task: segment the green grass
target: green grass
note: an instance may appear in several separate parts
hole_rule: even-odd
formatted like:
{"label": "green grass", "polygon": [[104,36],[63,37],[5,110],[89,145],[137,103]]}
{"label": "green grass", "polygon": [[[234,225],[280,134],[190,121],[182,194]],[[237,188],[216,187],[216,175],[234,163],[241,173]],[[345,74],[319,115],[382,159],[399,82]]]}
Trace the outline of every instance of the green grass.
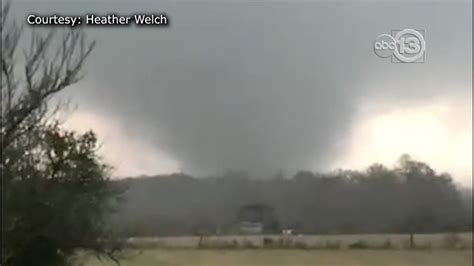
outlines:
{"label": "green grass", "polygon": [[[260,249],[252,250],[207,250],[185,249],[172,250],[168,249],[151,249],[142,251],[130,252],[123,256],[128,257],[120,262],[122,266],[274,266],[349,266],[420,266],[472,266],[472,251],[468,250],[459,251],[439,250],[337,250],[264,250]],[[114,263],[100,262],[92,258],[86,261],[83,266],[112,266]]]}

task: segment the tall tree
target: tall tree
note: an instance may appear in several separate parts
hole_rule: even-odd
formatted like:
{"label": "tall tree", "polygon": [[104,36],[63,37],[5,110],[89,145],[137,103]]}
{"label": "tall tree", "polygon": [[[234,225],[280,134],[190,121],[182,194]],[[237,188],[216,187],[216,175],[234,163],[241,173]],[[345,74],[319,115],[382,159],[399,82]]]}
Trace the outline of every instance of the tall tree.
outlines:
{"label": "tall tree", "polygon": [[78,134],[61,129],[51,115],[58,108],[47,106],[51,97],[80,80],[82,76],[81,72],[84,62],[94,48],[95,42],[87,42],[83,33],[76,30],[65,32],[60,40],[54,32],[44,35],[32,33],[30,45],[21,58],[20,41],[23,31],[8,15],[10,6],[8,2],[2,10],[1,26],[2,38],[2,56],[1,63],[2,79],[1,94],[2,100],[1,111],[1,159],[3,212],[2,221],[2,234],[4,241],[2,248],[2,265],[13,266],[59,266],[68,265],[77,250],[91,250],[98,256],[105,255],[113,258],[112,252],[118,247],[111,244],[105,219],[119,193],[110,183],[108,167],[102,163],[97,154],[97,141],[93,132]]}

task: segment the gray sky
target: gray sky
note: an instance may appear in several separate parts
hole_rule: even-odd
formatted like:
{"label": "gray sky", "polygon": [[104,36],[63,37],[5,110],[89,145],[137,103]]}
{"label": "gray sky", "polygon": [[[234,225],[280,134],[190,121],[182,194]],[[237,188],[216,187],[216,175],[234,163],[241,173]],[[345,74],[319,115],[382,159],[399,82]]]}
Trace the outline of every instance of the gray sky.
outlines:
{"label": "gray sky", "polygon": [[[149,174],[181,170],[201,175],[241,169],[260,174],[270,174],[282,169],[290,172],[297,169],[328,170],[336,168],[363,168],[376,161],[392,165],[402,153],[408,152],[416,158],[431,163],[435,169],[452,173],[458,182],[471,185],[472,145],[471,113],[472,49],[471,1],[408,2],[404,1],[363,2],[359,1],[315,2],[261,2],[240,1],[212,2],[116,2],[108,1],[75,3],[71,1],[27,2],[13,3],[19,19],[24,19],[26,13],[83,15],[89,13],[102,14],[117,13],[126,15],[141,12],[167,13],[171,22],[168,27],[83,27],[89,37],[98,40],[98,47],[86,65],[87,77],[65,95],[79,106],[66,125],[77,129],[94,128],[104,142],[103,155],[116,167],[117,175]],[[377,57],[371,48],[377,35],[404,28],[425,29],[427,46],[425,63],[401,64]]]}

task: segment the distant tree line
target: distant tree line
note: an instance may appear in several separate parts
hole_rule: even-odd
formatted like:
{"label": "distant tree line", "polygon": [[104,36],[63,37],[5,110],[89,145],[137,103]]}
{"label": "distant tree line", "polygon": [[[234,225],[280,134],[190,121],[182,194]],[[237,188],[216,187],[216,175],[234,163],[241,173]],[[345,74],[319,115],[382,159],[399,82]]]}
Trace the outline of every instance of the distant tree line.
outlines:
{"label": "distant tree line", "polygon": [[408,155],[403,155],[395,168],[389,168],[376,163],[364,171],[341,170],[330,173],[315,173],[308,171],[300,171],[289,179],[280,174],[271,179],[253,178],[241,172],[233,172],[219,177],[197,178],[182,174],[135,178],[117,181],[128,187],[124,202],[114,219],[114,223],[128,236],[191,235],[201,232],[212,234],[231,234],[236,233],[242,206],[257,205],[268,206],[274,210],[275,220],[270,233],[279,233],[281,229],[291,228],[296,232],[306,234],[412,233],[422,233],[472,231],[471,211],[472,203],[472,193],[465,193],[456,187],[449,174],[438,174],[428,164],[411,159]]}

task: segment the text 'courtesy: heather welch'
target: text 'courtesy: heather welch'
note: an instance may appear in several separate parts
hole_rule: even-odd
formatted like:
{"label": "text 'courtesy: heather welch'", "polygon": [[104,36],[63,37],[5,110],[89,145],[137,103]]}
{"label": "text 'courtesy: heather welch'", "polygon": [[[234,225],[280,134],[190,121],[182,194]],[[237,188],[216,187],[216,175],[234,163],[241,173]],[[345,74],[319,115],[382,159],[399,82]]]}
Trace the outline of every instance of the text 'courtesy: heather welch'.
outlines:
{"label": "text 'courtesy: heather welch'", "polygon": [[94,26],[122,26],[134,24],[138,26],[167,26],[169,23],[169,19],[167,15],[163,13],[158,13],[156,14],[143,14],[125,15],[109,14],[105,15],[89,14],[79,16],[63,15],[54,14],[52,15],[45,15],[29,14],[26,18],[27,24],[40,26],[68,26],[75,27],[83,25]]}

